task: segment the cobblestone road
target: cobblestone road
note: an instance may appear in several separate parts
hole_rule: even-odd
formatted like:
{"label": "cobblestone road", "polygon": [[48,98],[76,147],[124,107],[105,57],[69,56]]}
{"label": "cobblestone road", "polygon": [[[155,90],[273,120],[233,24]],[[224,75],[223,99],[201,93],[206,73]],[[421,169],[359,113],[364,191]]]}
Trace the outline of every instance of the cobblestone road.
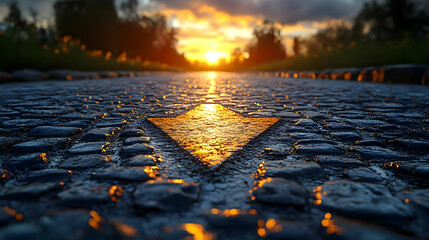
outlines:
{"label": "cobblestone road", "polygon": [[[194,239],[352,239],[386,239],[429,238],[429,116],[429,87],[405,85],[392,85],[324,80],[288,79],[224,73],[176,73],[172,74],[156,74],[144,77],[99,80],[61,81],[0,85],[0,163],[2,175],[0,184],[0,239],[182,239],[190,235]],[[245,117],[278,117],[279,121],[233,154],[216,168],[209,168],[151,123],[146,118],[175,117],[187,112],[201,104],[219,104]]]}

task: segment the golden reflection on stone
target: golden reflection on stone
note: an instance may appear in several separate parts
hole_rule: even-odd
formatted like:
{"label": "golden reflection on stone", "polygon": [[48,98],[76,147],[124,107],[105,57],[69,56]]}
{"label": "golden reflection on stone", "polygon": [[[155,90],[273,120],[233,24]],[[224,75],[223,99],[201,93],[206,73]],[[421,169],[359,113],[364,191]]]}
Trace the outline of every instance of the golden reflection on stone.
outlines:
{"label": "golden reflection on stone", "polygon": [[109,194],[112,201],[115,202],[119,203],[124,191],[123,192],[123,188],[120,186],[112,186],[109,190]]}
{"label": "golden reflection on stone", "polygon": [[11,208],[7,206],[6,205],[3,209],[6,213],[12,216],[18,221],[20,221],[24,219],[24,218],[23,214],[22,214]]}
{"label": "golden reflection on stone", "polygon": [[329,234],[332,234],[341,235],[342,231],[339,226],[335,225],[334,221],[332,218],[332,217],[331,213],[327,213],[324,215],[324,219],[321,222],[322,226],[326,228],[326,232]]}
{"label": "golden reflection on stone", "polygon": [[283,230],[283,226],[282,225],[278,219],[269,219],[266,221],[262,220],[264,219],[259,219],[257,222],[257,232],[260,237],[264,237],[267,236],[268,233],[272,234],[273,233],[277,233],[282,231]]}
{"label": "golden reflection on stone", "polygon": [[88,224],[93,228],[96,230],[99,230],[101,226],[105,223],[105,221],[96,211],[92,210],[91,209],[90,214],[91,218],[88,220]]}
{"label": "golden reflection on stone", "polygon": [[159,176],[159,168],[156,166],[146,166],[143,168],[144,170],[149,176],[150,177],[155,179],[156,178]]}
{"label": "golden reflection on stone", "polygon": [[322,192],[322,188],[323,187],[319,186],[314,189],[313,190],[313,195],[315,198],[314,203],[316,206],[321,204],[322,202],[322,198],[327,194],[326,190]]}
{"label": "golden reflection on stone", "polygon": [[260,134],[277,122],[280,118],[246,118],[218,104],[202,104],[190,111],[175,118],[148,118],[149,121],[156,125],[176,141],[200,160],[207,166],[214,166],[220,164],[234,152],[247,143],[247,142]]}
{"label": "golden reflection on stone", "polygon": [[1,174],[1,178],[4,179],[9,179],[12,175],[8,170],[4,169],[3,169],[1,173],[0,174]]}
{"label": "golden reflection on stone", "polygon": [[214,208],[210,210],[210,212],[211,214],[225,217],[236,217],[240,215],[245,215],[249,214],[250,215],[257,215],[257,213],[256,209],[245,210],[243,209],[228,209],[222,210],[215,208]]}
{"label": "golden reflection on stone", "polygon": [[112,225],[113,225],[117,232],[118,231],[122,235],[126,237],[135,237],[137,234],[137,230],[133,227],[122,222],[118,220],[111,220]]}
{"label": "golden reflection on stone", "polygon": [[181,228],[186,231],[192,236],[194,240],[211,240],[215,238],[213,234],[205,229],[201,224],[193,223],[184,223],[186,224],[182,224]]}

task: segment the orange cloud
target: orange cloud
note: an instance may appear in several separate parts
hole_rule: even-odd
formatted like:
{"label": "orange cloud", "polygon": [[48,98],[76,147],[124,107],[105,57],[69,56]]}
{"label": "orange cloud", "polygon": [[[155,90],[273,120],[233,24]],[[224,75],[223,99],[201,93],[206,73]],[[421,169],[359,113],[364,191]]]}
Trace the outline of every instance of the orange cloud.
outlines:
{"label": "orange cloud", "polygon": [[[161,10],[171,21],[173,26],[180,29],[178,36],[178,51],[186,54],[184,55],[192,62],[201,61],[213,64],[213,60],[212,56],[218,56],[229,62],[231,52],[238,47],[245,51],[246,46],[252,40],[254,27],[262,24],[263,16],[242,15],[242,16],[231,15],[225,12],[220,11],[211,6],[201,4],[185,9],[171,9],[163,7]],[[315,33],[320,29],[339,20],[328,20],[321,22],[299,22],[295,24],[287,25],[277,24],[281,30],[283,39],[289,53],[292,51],[292,39],[295,37],[307,37]],[[208,60],[208,52],[211,57]]]}
{"label": "orange cloud", "polygon": [[[252,36],[252,30],[258,19],[252,16],[232,16],[224,12],[218,11],[214,8],[206,5],[201,5],[194,11],[187,9],[163,9],[163,13],[167,15],[172,20],[174,25],[180,29],[178,36],[179,41],[178,46],[178,50],[185,53],[185,56],[192,61],[203,61],[208,62],[207,53],[217,53],[216,55],[228,61],[230,53],[237,47],[244,48]],[[210,58],[211,62],[214,60]]]}

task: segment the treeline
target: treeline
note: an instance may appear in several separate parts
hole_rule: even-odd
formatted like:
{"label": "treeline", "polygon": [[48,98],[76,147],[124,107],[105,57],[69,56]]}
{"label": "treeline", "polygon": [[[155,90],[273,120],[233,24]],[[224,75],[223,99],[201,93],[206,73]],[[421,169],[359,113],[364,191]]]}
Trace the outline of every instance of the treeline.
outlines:
{"label": "treeline", "polygon": [[373,0],[372,2],[365,3],[360,11],[354,19],[351,24],[343,22],[332,24],[326,28],[321,30],[309,38],[301,39],[297,37],[293,39],[292,53],[286,53],[286,48],[281,35],[280,28],[274,23],[266,20],[263,25],[254,30],[254,38],[244,50],[250,54],[246,60],[244,57],[244,52],[237,48],[231,54],[231,62],[228,68],[233,69],[245,69],[249,67],[270,62],[278,61],[302,55],[311,56],[315,56],[325,52],[356,46],[356,44],[373,44],[407,40],[420,40],[429,38],[429,17],[424,8],[415,1],[409,0],[388,0],[381,2]]}
{"label": "treeline", "polygon": [[143,60],[156,61],[176,66],[185,67],[189,67],[189,63],[183,55],[178,53],[176,49],[177,38],[176,40],[177,30],[167,27],[167,20],[165,16],[158,13],[149,15],[139,13],[138,0],[128,0],[122,3],[120,7],[121,16],[118,12],[113,0],[57,0],[54,5],[56,28],[59,34],[64,36],[69,35],[80,40],[85,43],[87,48],[106,52],[110,52],[114,55],[119,56],[125,54],[129,57]]}
{"label": "treeline", "polygon": [[65,39],[72,39],[80,43],[84,49],[105,55],[106,59],[115,58],[121,60],[131,60],[135,62],[158,62],[184,68],[191,66],[183,54],[179,54],[176,48],[177,40],[177,30],[169,27],[165,16],[159,13],[145,14],[139,13],[139,0],[125,0],[117,10],[114,0],[57,0],[53,5],[55,16],[55,24],[47,28],[38,27],[38,13],[30,8],[30,21],[23,18],[21,10],[17,1],[12,1],[9,6],[9,12],[4,20],[8,26],[8,33],[16,40],[22,39],[37,38],[44,48],[47,43],[56,41],[60,43]]}
{"label": "treeline", "polygon": [[429,29],[429,17],[424,8],[415,1],[409,0],[387,0],[383,3],[374,0],[371,2],[365,3],[360,11],[354,19],[351,26],[345,23],[335,24],[327,28],[320,31],[310,38],[303,41],[303,45],[306,49],[307,55],[316,55],[323,51],[339,48],[353,46],[358,42],[363,43],[367,42],[384,43],[396,41],[424,39],[428,37]]}

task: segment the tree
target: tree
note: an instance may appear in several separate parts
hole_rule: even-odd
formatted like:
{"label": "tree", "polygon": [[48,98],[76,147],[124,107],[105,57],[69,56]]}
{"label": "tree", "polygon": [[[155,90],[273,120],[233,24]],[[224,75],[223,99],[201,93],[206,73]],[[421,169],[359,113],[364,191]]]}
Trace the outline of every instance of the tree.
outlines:
{"label": "tree", "polygon": [[16,1],[12,1],[9,5],[9,11],[8,15],[4,19],[7,24],[12,28],[21,28],[25,27],[26,23],[24,19],[22,17],[21,9],[20,9],[18,4]]}
{"label": "tree", "polygon": [[114,0],[58,0],[54,5],[57,29],[60,35],[69,35],[80,40],[86,45],[88,49],[96,50],[109,51],[115,56],[119,56],[126,52],[127,57],[153,61],[157,61],[184,67],[189,65],[184,56],[178,53],[176,49],[177,37],[177,30],[169,28],[167,24],[167,20],[164,15],[157,13],[149,15],[140,15],[138,12],[138,0],[128,0],[120,7],[123,17],[119,16],[115,7]]}
{"label": "tree", "polygon": [[429,24],[429,17],[424,11],[424,9],[419,7],[416,2],[409,0],[387,0],[382,4],[380,4],[374,0],[370,3],[365,4],[355,20],[355,25],[360,22],[369,26],[369,30],[367,34],[368,37],[377,41],[396,40],[401,40],[408,37],[424,37],[427,30],[426,26]]}
{"label": "tree", "polygon": [[37,26],[38,22],[38,13],[35,9],[30,7],[29,9],[29,13],[31,18],[31,23],[35,26]]}
{"label": "tree", "polygon": [[127,0],[124,2],[122,2],[120,8],[125,19],[132,21],[135,21],[139,19],[138,8],[138,0]]}
{"label": "tree", "polygon": [[235,48],[231,54],[230,65],[236,66],[240,64],[244,61],[244,54],[240,48]]}
{"label": "tree", "polygon": [[355,41],[353,30],[344,22],[335,23],[328,26],[327,28],[319,30],[316,34],[309,38],[304,42],[306,49],[308,55],[315,55],[319,53],[324,50],[329,50],[343,47],[348,46]]}
{"label": "tree", "polygon": [[293,40],[293,49],[292,47],[294,54],[295,57],[301,54],[302,48],[302,44],[301,40],[297,37],[296,36]]}
{"label": "tree", "polygon": [[286,52],[285,47],[282,41],[280,29],[278,29],[274,23],[268,20],[265,20],[262,26],[255,28],[253,33],[254,37],[253,43],[249,44],[247,48],[249,53],[249,58],[248,60],[249,64],[259,64],[274,61],[281,60],[286,58]]}
{"label": "tree", "polygon": [[61,35],[69,35],[82,40],[86,44],[88,48],[106,51],[110,51],[117,54],[122,54],[121,49],[115,46],[120,36],[117,35],[117,31],[119,23],[119,19],[117,15],[114,0],[58,0],[54,5],[56,23],[57,29]]}

